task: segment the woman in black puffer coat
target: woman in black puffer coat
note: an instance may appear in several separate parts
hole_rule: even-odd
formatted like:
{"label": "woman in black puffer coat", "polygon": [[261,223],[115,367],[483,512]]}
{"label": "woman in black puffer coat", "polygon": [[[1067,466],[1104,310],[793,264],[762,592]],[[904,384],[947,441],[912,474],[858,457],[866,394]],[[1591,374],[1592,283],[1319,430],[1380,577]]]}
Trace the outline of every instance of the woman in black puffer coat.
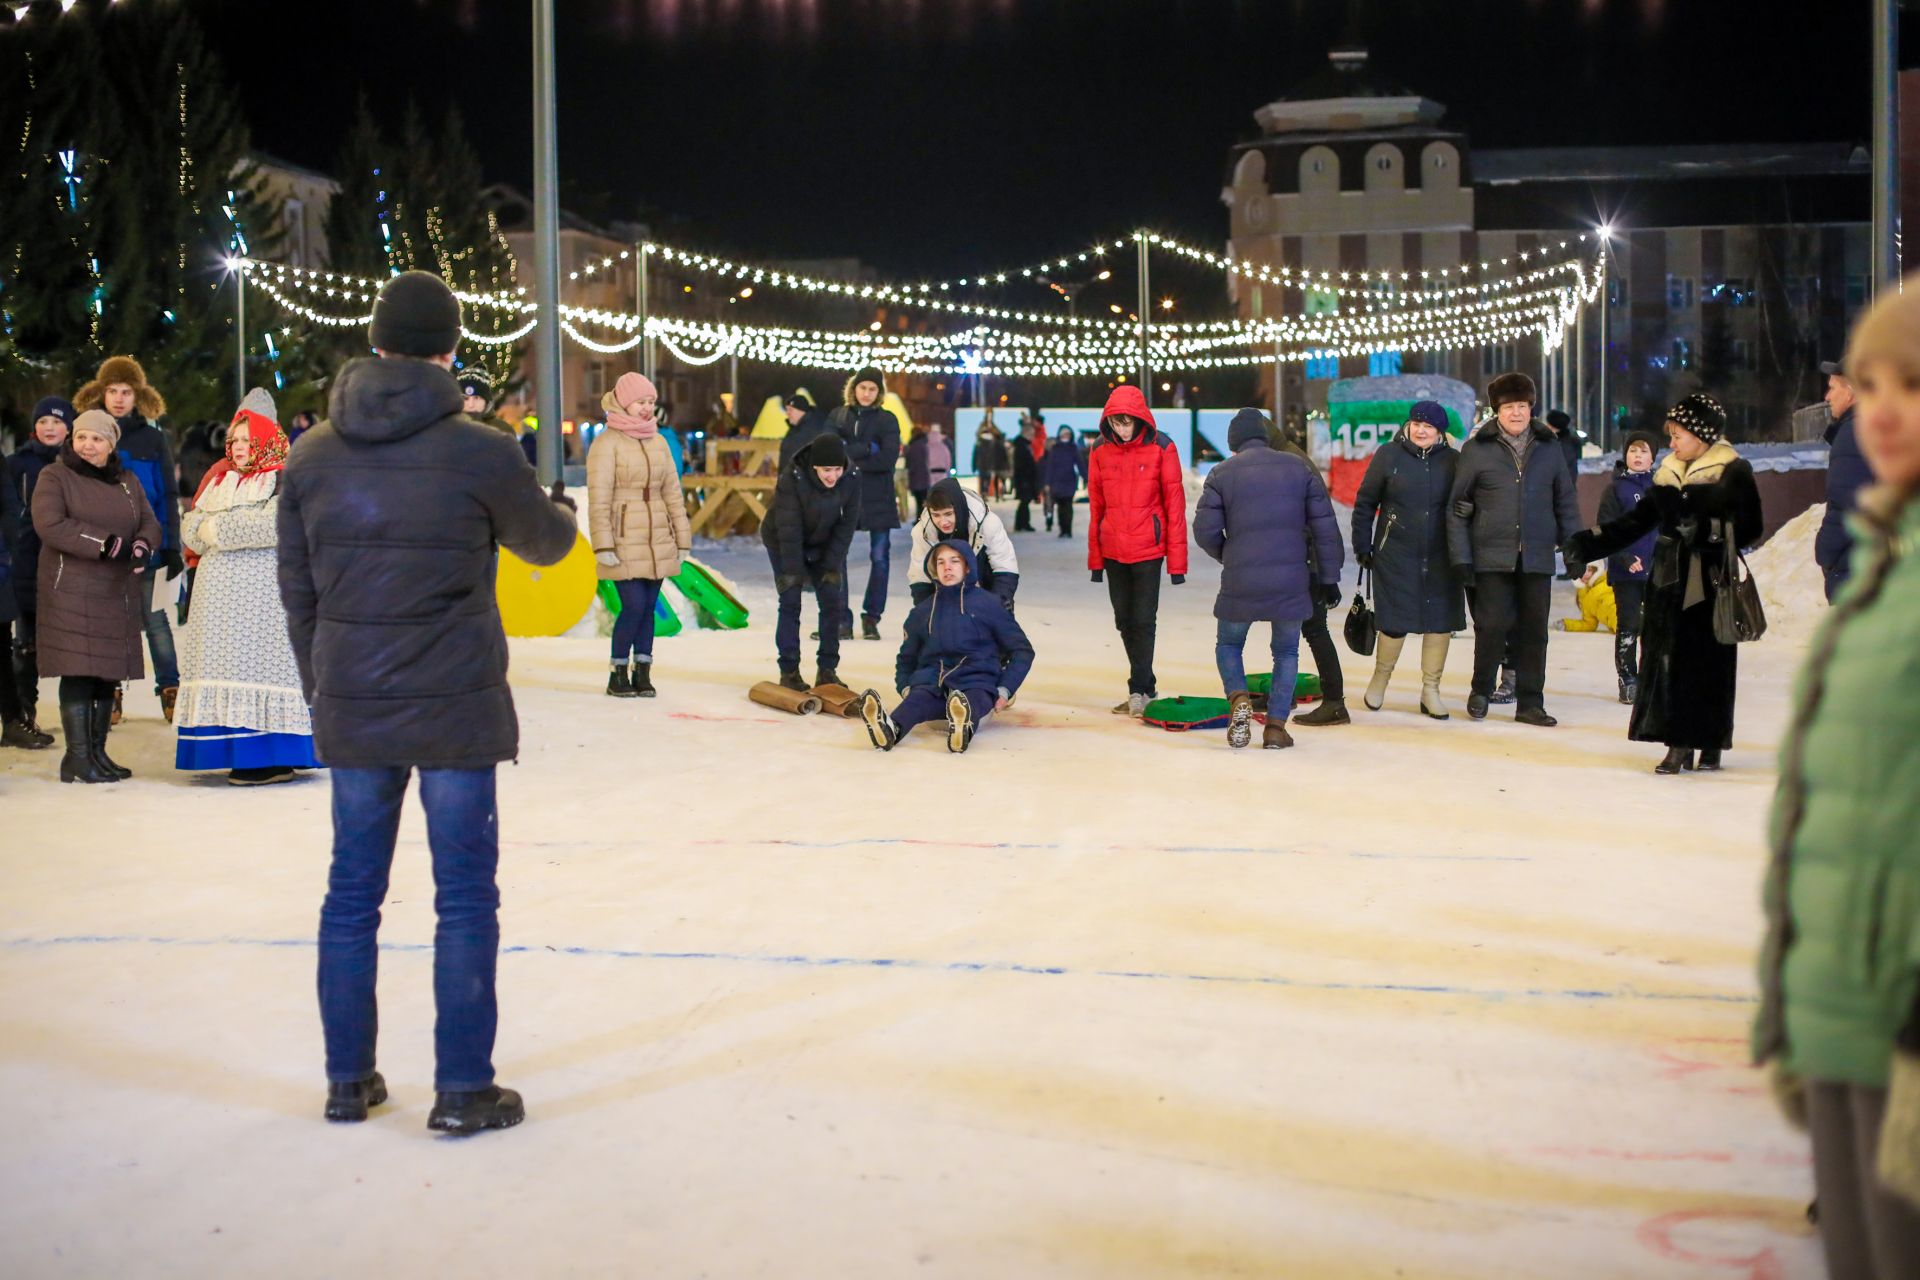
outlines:
{"label": "woman in black puffer coat", "polygon": [[1363,699],[1370,710],[1381,710],[1393,671],[1409,634],[1421,634],[1422,712],[1435,719],[1449,719],[1439,688],[1452,633],[1465,626],[1464,593],[1448,562],[1447,513],[1459,455],[1448,442],[1446,409],[1435,401],[1416,402],[1402,431],[1374,454],[1356,497],[1352,525],[1353,545],[1357,564],[1372,573],[1378,636],[1375,671]]}
{"label": "woman in black puffer coat", "polygon": [[1669,410],[1667,427],[1674,447],[1656,470],[1652,491],[1638,506],[1607,525],[1575,534],[1566,549],[1569,564],[1588,562],[1623,549],[1657,529],[1652,572],[1643,609],[1643,659],[1629,731],[1631,740],[1667,744],[1668,752],[1655,771],[1662,774],[1719,770],[1723,750],[1731,747],[1737,674],[1737,647],[1716,638],[1712,619],[1718,595],[1732,585],[1724,577],[1729,541],[1736,551],[1757,544],[1764,531],[1761,503],[1752,468],[1724,438],[1725,412],[1711,397],[1695,393]]}

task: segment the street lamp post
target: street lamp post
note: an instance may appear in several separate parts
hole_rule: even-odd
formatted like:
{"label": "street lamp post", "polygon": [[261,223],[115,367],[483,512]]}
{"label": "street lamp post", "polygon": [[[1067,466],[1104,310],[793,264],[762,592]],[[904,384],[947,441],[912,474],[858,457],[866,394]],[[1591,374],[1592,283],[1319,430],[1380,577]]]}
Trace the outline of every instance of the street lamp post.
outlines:
{"label": "street lamp post", "polygon": [[559,304],[559,263],[554,35],[554,0],[533,0],[534,83],[533,88],[536,280],[537,325],[533,336],[540,370],[536,399],[540,428],[536,436],[540,480],[549,485],[562,479],[564,459],[562,432],[563,380]]}
{"label": "street lamp post", "polygon": [[234,272],[236,288],[236,402],[245,398],[247,392],[246,379],[245,329],[246,325],[245,290],[245,267],[236,267]]}
{"label": "street lamp post", "polygon": [[1151,317],[1151,292],[1148,242],[1145,233],[1136,233],[1138,276],[1137,306],[1139,321],[1139,375],[1141,392],[1150,408],[1152,398],[1152,374],[1149,346],[1149,324]]}

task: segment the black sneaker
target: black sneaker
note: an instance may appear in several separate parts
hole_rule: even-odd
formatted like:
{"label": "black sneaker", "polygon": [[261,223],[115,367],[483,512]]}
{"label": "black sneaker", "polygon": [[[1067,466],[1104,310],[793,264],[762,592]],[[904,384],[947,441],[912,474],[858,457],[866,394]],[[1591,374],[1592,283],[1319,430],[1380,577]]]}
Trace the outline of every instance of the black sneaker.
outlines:
{"label": "black sneaker", "polygon": [[1470,719],[1481,722],[1488,715],[1489,697],[1475,693],[1470,695],[1467,705],[1467,709]]}
{"label": "black sneaker", "polygon": [[877,693],[871,689],[863,693],[860,704],[860,714],[875,748],[888,752],[899,742],[899,732]]}
{"label": "black sneaker", "polygon": [[1351,716],[1347,709],[1343,698],[1325,698],[1319,707],[1303,715],[1297,715],[1292,718],[1292,723],[1311,726],[1324,726],[1347,725],[1351,723]]}
{"label": "black sneaker", "polygon": [[877,641],[882,638],[878,628],[876,619],[863,617],[861,627],[861,638],[870,641]]}
{"label": "black sneaker", "polygon": [[350,1123],[366,1121],[370,1108],[387,1102],[388,1094],[383,1077],[376,1071],[363,1080],[351,1082],[329,1082],[324,1116],[329,1122]]}
{"label": "black sneaker", "polygon": [[16,721],[9,721],[0,727],[0,746],[34,750],[46,749],[53,744],[53,736],[36,730],[26,718]]}
{"label": "black sneaker", "polygon": [[525,1111],[521,1096],[515,1091],[494,1085],[482,1090],[467,1092],[439,1092],[427,1123],[429,1130],[457,1136],[468,1135],[490,1129],[510,1128],[524,1121]]}
{"label": "black sneaker", "polygon": [[1515,723],[1538,727],[1555,727],[1560,722],[1542,708],[1529,707],[1519,709],[1514,716]]}

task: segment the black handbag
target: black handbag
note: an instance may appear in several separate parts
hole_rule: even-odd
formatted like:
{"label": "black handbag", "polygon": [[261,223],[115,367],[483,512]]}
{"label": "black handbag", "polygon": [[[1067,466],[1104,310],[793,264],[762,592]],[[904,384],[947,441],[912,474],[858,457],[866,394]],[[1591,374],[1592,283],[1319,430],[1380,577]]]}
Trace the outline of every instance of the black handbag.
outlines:
{"label": "black handbag", "polygon": [[1359,588],[1350,607],[1344,627],[1344,637],[1350,649],[1360,656],[1371,656],[1375,650],[1377,639],[1377,624],[1375,615],[1369,604],[1370,590],[1370,572],[1363,569],[1360,574]]}
{"label": "black handbag", "polygon": [[1724,542],[1724,556],[1720,587],[1713,604],[1713,629],[1716,640],[1727,645],[1756,641],[1765,634],[1767,623],[1756,581],[1730,535]]}

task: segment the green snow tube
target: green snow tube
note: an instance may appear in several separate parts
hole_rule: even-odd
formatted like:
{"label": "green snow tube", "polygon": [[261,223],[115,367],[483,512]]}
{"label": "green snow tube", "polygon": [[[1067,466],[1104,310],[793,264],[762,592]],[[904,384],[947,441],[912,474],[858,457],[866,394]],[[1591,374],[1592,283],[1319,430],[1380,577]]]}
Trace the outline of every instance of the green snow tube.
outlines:
{"label": "green snow tube", "polygon": [[691,558],[687,558],[672,581],[695,608],[697,621],[704,626],[709,625],[717,629],[741,629],[748,626],[749,611],[715,578],[711,571]]}

